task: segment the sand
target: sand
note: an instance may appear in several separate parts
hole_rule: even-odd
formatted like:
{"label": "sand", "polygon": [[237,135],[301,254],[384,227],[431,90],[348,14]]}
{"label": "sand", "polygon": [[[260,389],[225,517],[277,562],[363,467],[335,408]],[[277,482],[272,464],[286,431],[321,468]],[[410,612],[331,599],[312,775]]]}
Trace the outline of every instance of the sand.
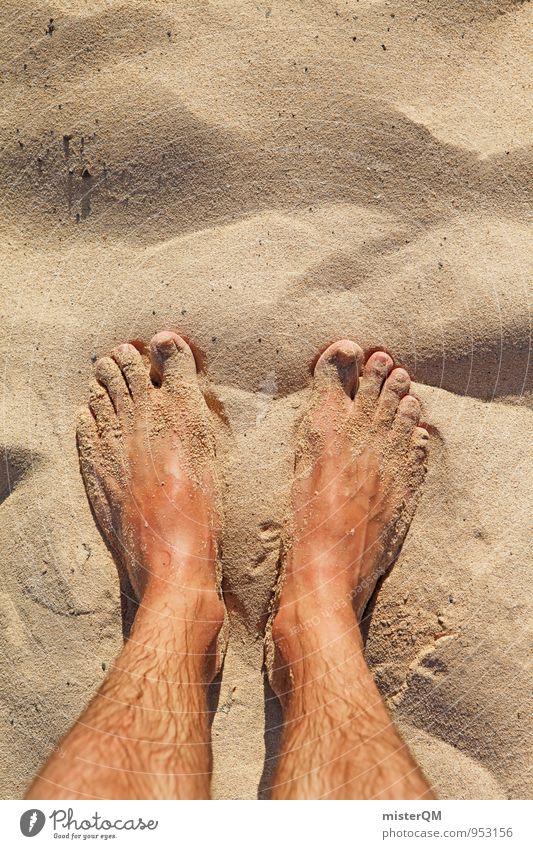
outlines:
{"label": "sand", "polygon": [[121,340],[148,339],[159,329],[172,328],[194,342],[203,357],[206,380],[228,424],[223,450],[227,513],[223,566],[232,632],[213,725],[215,797],[252,798],[263,794],[275,753],[281,715],[261,670],[262,637],[290,484],[295,421],[309,393],[311,358],[328,342],[346,335],[365,347],[386,346],[412,373],[432,429],[432,458],[423,496],[399,560],[381,588],[368,628],[367,657],[396,720],[441,797],[510,798],[531,796],[527,665],[530,636],[532,385],[529,364],[532,253],[528,228],[531,120],[528,115],[529,5],[509,0],[282,2],[120,2],[3,0],[0,168],[1,340],[3,371],[0,542],[3,581],[0,590],[0,793],[15,799],[95,691],[122,644],[120,605],[115,568],[93,522],[79,473],[74,434],[76,410],[85,399],[93,360]]}

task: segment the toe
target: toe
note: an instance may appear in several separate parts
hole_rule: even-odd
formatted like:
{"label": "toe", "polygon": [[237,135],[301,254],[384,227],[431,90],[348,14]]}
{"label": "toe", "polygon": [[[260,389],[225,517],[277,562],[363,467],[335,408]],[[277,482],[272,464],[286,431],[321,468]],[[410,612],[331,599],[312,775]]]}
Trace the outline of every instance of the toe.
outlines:
{"label": "toe", "polygon": [[415,427],[411,436],[411,452],[414,462],[420,465],[424,466],[429,452],[429,433],[425,428],[418,426]]}
{"label": "toe", "polygon": [[111,355],[112,358],[119,367],[122,373],[124,380],[128,387],[131,396],[135,400],[144,394],[148,386],[148,373],[143,361],[140,352],[131,344],[125,343],[114,349]]}
{"label": "toe", "polygon": [[185,383],[189,383],[196,379],[197,373],[195,358],[188,344],[178,335],[169,331],[162,331],[154,336],[150,342],[151,376],[154,381],[164,387],[171,390],[177,388]]}
{"label": "toe", "polygon": [[95,422],[99,434],[102,434],[111,428],[116,420],[116,415],[114,407],[107,391],[96,379],[92,379],[89,385],[89,406],[93,419],[93,425]]}
{"label": "toe", "polygon": [[419,400],[411,395],[406,395],[399,402],[391,430],[391,438],[395,445],[401,448],[409,446],[414,430],[417,426],[420,419],[421,409]]}
{"label": "toe", "polygon": [[376,409],[376,416],[380,424],[385,425],[390,425],[393,421],[395,416],[401,399],[409,393],[410,385],[410,378],[407,372],[402,368],[395,368],[386,380],[383,386]]}
{"label": "toe", "polygon": [[89,458],[94,460],[99,444],[99,438],[98,429],[94,417],[88,409],[84,408],[79,413],[77,421],[76,434],[77,444],[80,455],[80,460]]}
{"label": "toe", "polygon": [[355,343],[349,340],[340,340],[329,346],[322,354],[316,364],[314,372],[316,388],[321,391],[326,390],[331,390],[344,400],[350,402],[354,397],[358,387],[359,377],[364,357],[362,349]]}
{"label": "toe", "polygon": [[107,391],[115,410],[119,415],[129,410],[131,406],[131,398],[129,390],[121,371],[115,361],[109,357],[103,357],[96,362],[95,369],[95,376],[97,380]]}
{"label": "toe", "polygon": [[363,369],[361,376],[357,399],[358,406],[362,406],[366,408],[373,408],[379,397],[380,392],[384,382],[392,370],[394,365],[391,357],[385,351],[375,351],[368,359]]}
{"label": "toe", "polygon": [[88,498],[98,522],[104,528],[111,527],[111,511],[101,481],[102,477],[99,470],[100,450],[100,443],[97,425],[93,416],[88,409],[84,409],[79,414],[77,423],[76,436],[81,472]]}

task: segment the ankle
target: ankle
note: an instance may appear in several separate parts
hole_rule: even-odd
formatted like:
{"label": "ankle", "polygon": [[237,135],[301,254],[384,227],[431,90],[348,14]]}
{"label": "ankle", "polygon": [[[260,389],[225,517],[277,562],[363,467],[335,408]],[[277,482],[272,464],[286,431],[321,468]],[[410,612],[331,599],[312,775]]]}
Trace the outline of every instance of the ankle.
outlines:
{"label": "ankle", "polygon": [[355,652],[362,653],[363,643],[358,621],[352,608],[343,607],[329,613],[323,608],[310,606],[282,605],[272,622],[272,637],[277,650],[286,665],[292,666],[303,661],[337,663],[345,652],[351,654]]}
{"label": "ankle", "polygon": [[215,588],[217,569],[217,549],[213,540],[206,540],[204,544],[195,548],[185,540],[174,546],[153,541],[143,544],[141,558],[135,562],[133,569],[140,597],[149,591],[180,595],[188,589],[207,590]]}
{"label": "ankle", "polygon": [[351,630],[355,624],[359,633],[353,595],[350,591],[343,594],[320,588],[315,591],[309,591],[296,599],[292,593],[282,592],[278,610],[273,621],[273,640],[283,639],[290,642],[294,640],[301,642],[313,641],[316,635],[320,638],[329,632],[340,633]]}
{"label": "ankle", "polygon": [[163,633],[174,642],[184,641],[184,644],[199,652],[205,651],[216,639],[223,625],[225,610],[223,602],[215,590],[206,590],[186,589],[179,592],[174,592],[152,583],[146,589],[142,597],[135,619],[135,627]]}
{"label": "ankle", "polygon": [[363,643],[357,621],[354,617],[343,622],[336,620],[314,631],[310,629],[288,633],[273,625],[273,637],[276,649],[272,674],[272,685],[285,710],[294,698],[307,700],[315,706],[335,695],[340,697],[347,692],[360,677],[366,668],[363,652]]}

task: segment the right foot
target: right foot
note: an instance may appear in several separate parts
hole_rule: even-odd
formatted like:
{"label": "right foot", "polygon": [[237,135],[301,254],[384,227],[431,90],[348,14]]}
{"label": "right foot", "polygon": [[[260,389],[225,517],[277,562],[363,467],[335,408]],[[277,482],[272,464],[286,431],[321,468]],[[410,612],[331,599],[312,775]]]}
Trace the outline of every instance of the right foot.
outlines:
{"label": "right foot", "polygon": [[215,639],[222,624],[224,613],[218,573],[217,552],[220,525],[219,496],[215,468],[215,447],[210,414],[198,384],[195,360],[191,349],[182,338],[172,332],[160,332],[150,342],[151,370],[147,368],[139,351],[131,344],[121,344],[107,357],[98,360],[90,390],[89,408],[80,415],[77,431],[77,440],[82,473],[88,497],[101,532],[115,557],[126,570],[137,598],[158,614],[169,611],[176,620],[194,622],[197,632],[203,632],[206,641]]}
{"label": "right foot", "polygon": [[419,490],[425,474],[428,432],[419,426],[420,404],[410,393],[410,377],[403,368],[394,368],[392,358],[382,351],[374,352],[363,365],[363,351],[353,342],[344,340],[331,345],[319,359],[314,370],[314,385],[310,405],[299,431],[292,499],[292,517],[277,609],[272,625],[273,639],[285,660],[307,631],[312,631],[317,644],[330,637],[356,629],[379,578],[392,564],[403,542],[415,510]]}

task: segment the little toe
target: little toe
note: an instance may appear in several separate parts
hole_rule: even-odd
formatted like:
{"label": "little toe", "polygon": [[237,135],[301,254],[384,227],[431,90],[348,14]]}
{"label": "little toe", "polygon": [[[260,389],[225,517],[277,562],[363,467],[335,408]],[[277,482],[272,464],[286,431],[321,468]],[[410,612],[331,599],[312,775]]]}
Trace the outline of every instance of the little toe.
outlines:
{"label": "little toe", "polygon": [[[111,526],[111,511],[101,482],[102,478],[99,466],[101,454],[100,442],[97,425],[93,416],[88,409],[83,409],[78,416],[76,432],[76,438],[81,472],[88,498],[94,512],[102,527],[106,528]],[[109,399],[107,403],[111,406]]]}
{"label": "little toe", "polygon": [[106,388],[115,410],[120,415],[129,410],[131,406],[131,397],[129,391],[128,386],[120,369],[114,360],[109,357],[103,357],[96,362],[95,369],[95,376],[98,382]]}
{"label": "little toe", "polygon": [[411,454],[414,462],[420,466],[425,466],[425,465],[429,451],[429,432],[423,427],[419,426],[415,427],[411,436]]}
{"label": "little toe", "polygon": [[185,383],[190,383],[196,380],[197,372],[195,358],[189,345],[178,335],[170,331],[162,331],[154,336],[150,342],[151,372],[150,376],[158,384],[172,391]]}
{"label": "little toe", "polygon": [[316,363],[314,371],[315,383],[315,390],[321,393],[328,390],[334,392],[340,400],[348,404],[352,401],[358,389],[359,377],[364,357],[363,352],[359,345],[350,340],[340,340],[329,346],[322,354]]}
{"label": "little toe", "polygon": [[358,406],[362,406],[367,410],[373,409],[377,401],[384,382],[392,370],[394,365],[392,358],[385,351],[377,351],[370,356],[365,364],[361,375],[359,388],[356,401]]}
{"label": "little toe", "polygon": [[99,442],[99,438],[98,429],[94,417],[87,408],[83,408],[78,415],[76,430],[76,437],[78,449],[80,453],[80,459],[94,459],[98,450]]}
{"label": "little toe", "polygon": [[133,399],[136,400],[145,394],[149,384],[148,372],[142,359],[141,355],[135,346],[129,343],[125,343],[118,346],[112,351],[111,356],[119,367]]}
{"label": "little toe", "polygon": [[413,433],[419,422],[421,413],[420,402],[412,395],[406,395],[400,400],[390,433],[392,442],[399,447],[403,446],[407,447],[411,440]]}
{"label": "little toe", "polygon": [[91,411],[93,419],[93,424],[96,423],[97,429],[99,434],[103,434],[112,427],[116,421],[116,412],[107,390],[96,379],[92,379],[89,384],[89,407]]}
{"label": "little toe", "polygon": [[379,425],[388,426],[393,422],[395,416],[401,399],[409,393],[410,385],[410,378],[407,372],[402,368],[393,369],[383,386],[376,409],[376,417]]}

